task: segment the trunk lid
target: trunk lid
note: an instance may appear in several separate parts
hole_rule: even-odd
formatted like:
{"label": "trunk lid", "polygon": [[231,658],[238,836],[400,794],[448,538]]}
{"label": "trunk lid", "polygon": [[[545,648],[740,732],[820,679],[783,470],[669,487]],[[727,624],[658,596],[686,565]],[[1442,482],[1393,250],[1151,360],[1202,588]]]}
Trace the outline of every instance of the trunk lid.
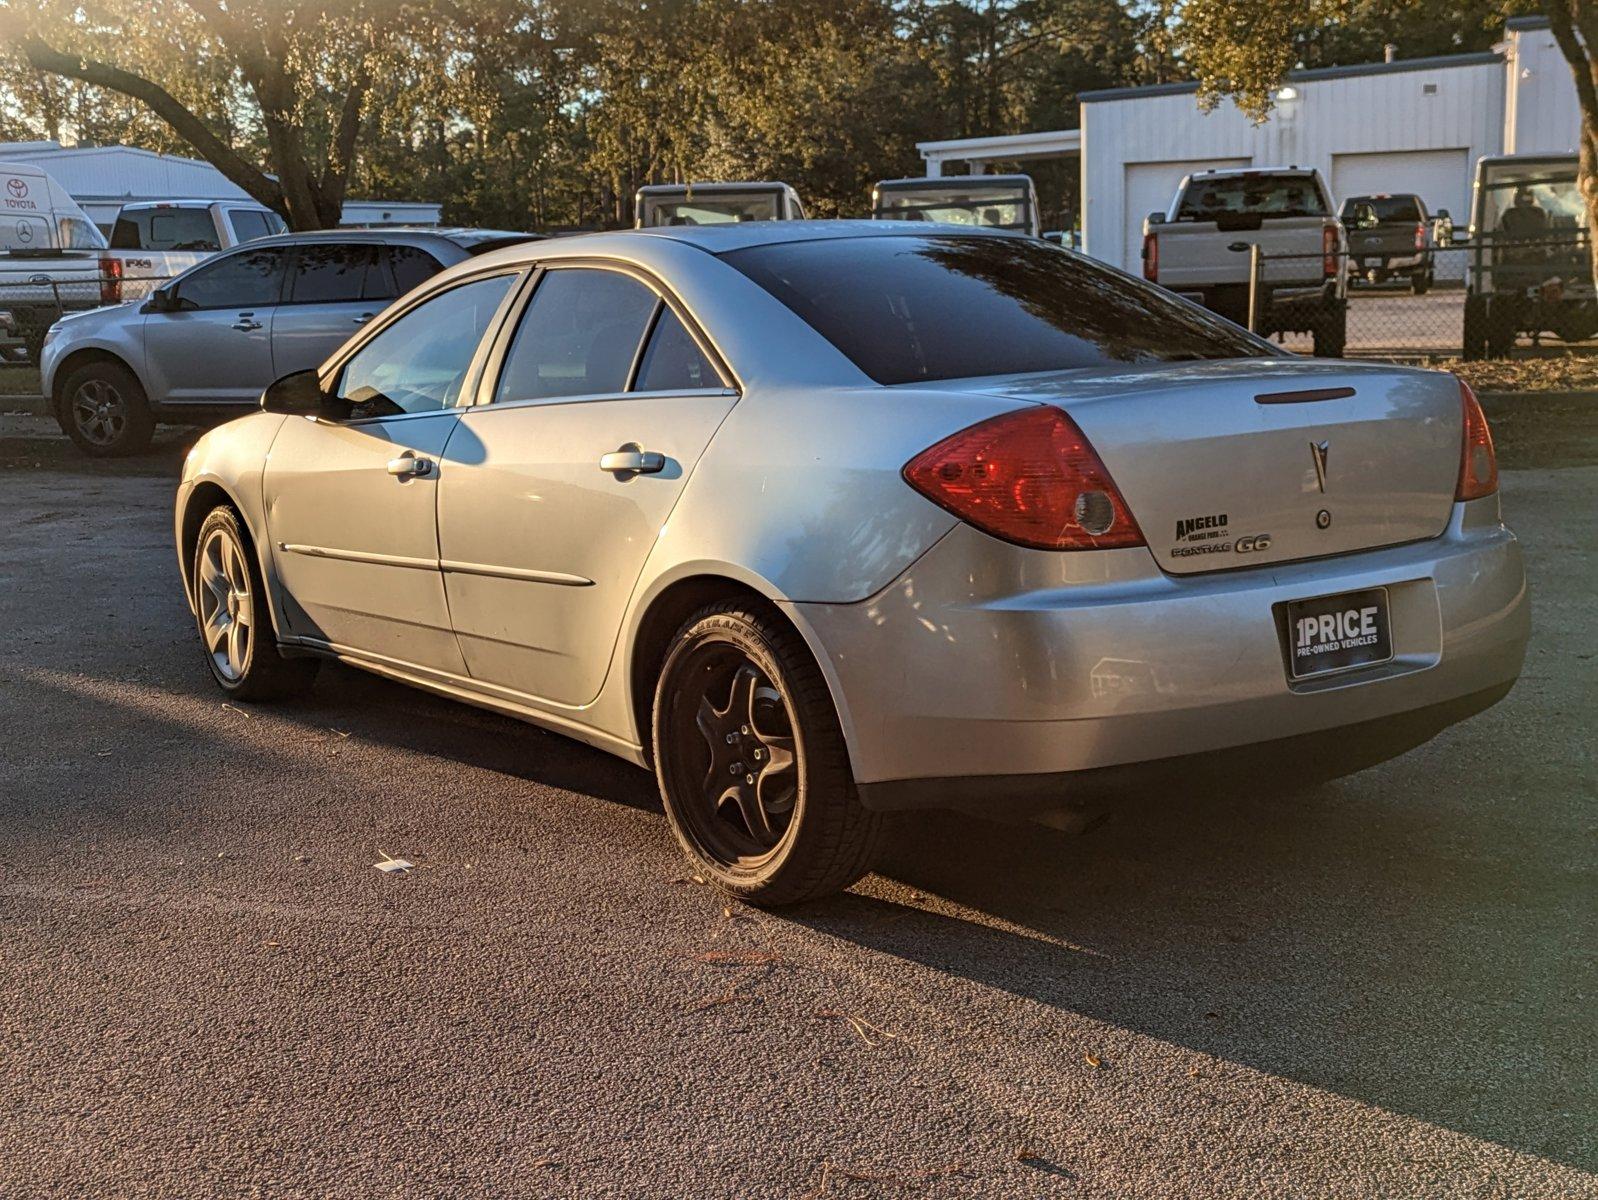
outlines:
{"label": "trunk lid", "polygon": [[1055,406],[1067,411],[1096,449],[1132,512],[1162,570],[1177,574],[1244,568],[1348,553],[1439,536],[1450,520],[1460,464],[1463,417],[1458,381],[1446,372],[1265,357],[1095,370],[965,382],[972,389]]}

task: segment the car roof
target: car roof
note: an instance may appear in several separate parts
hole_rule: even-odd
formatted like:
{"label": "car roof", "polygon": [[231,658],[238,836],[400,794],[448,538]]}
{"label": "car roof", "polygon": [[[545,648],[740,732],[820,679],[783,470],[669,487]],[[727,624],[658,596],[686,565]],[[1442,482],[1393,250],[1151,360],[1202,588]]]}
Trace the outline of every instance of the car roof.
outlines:
{"label": "car roof", "polygon": [[191,206],[209,207],[214,204],[236,207],[252,207],[270,212],[266,205],[249,198],[221,199],[209,199],[197,197],[173,197],[159,200],[130,201],[122,205],[122,210],[135,209],[151,209],[168,207]]}
{"label": "car roof", "polygon": [[530,241],[543,240],[544,234],[460,227],[405,226],[386,225],[375,227],[356,227],[280,234],[251,240],[248,244],[252,246],[309,244],[324,241],[374,241],[406,244],[445,241],[471,253],[475,253]]}
{"label": "car roof", "polygon": [[1193,172],[1191,178],[1243,177],[1253,175],[1299,175],[1308,177],[1318,173],[1314,167],[1290,166],[1253,166],[1209,169]]}
{"label": "car roof", "polygon": [[703,181],[684,184],[655,184],[641,186],[638,190],[639,195],[654,196],[701,192],[717,193],[760,192],[775,190],[791,190],[791,186],[781,181]]}
{"label": "car roof", "polygon": [[1026,174],[986,174],[982,175],[907,177],[880,181],[873,186],[877,188],[908,189],[916,187],[939,186],[971,187],[986,184],[1019,185],[1033,185],[1033,178]]}
{"label": "car roof", "polygon": [[983,236],[1009,236],[1014,232],[992,228],[932,222],[910,222],[855,219],[829,220],[731,222],[711,225],[654,227],[621,232],[644,237],[667,238],[696,246],[715,254],[761,245],[866,237],[896,237],[932,234],[971,234]]}

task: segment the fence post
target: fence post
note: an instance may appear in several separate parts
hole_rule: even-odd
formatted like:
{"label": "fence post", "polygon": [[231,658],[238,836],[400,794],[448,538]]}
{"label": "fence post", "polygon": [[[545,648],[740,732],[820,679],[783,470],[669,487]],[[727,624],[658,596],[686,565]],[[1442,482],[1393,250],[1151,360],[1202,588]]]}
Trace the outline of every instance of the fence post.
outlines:
{"label": "fence post", "polygon": [[1249,280],[1247,326],[1249,332],[1258,334],[1259,298],[1262,252],[1258,242],[1251,242],[1249,246]]}

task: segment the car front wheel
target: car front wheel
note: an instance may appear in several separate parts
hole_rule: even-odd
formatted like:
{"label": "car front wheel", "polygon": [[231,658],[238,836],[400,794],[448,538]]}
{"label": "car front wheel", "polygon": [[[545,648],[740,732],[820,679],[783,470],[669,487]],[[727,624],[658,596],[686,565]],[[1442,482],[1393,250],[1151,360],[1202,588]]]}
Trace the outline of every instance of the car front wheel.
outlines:
{"label": "car front wheel", "polygon": [[692,864],[722,892],[753,905],[778,906],[819,898],[845,889],[869,871],[882,830],[882,817],[863,808],[856,793],[845,743],[825,680],[798,634],[775,616],[747,603],[725,602],[701,609],[683,626],[669,648],[656,690],[652,728],[656,769],[669,824]]}
{"label": "car front wheel", "polygon": [[86,364],[72,371],[63,385],[57,419],[62,429],[80,450],[93,457],[116,457],[140,453],[149,446],[154,431],[154,421],[145,392],[131,371],[116,362],[100,361]]}
{"label": "car front wheel", "polygon": [[320,665],[312,658],[283,658],[278,649],[260,571],[253,557],[250,541],[236,512],[224,506],[212,510],[201,525],[194,546],[191,587],[195,600],[195,615],[208,666],[219,687],[244,702],[285,698],[309,689]]}

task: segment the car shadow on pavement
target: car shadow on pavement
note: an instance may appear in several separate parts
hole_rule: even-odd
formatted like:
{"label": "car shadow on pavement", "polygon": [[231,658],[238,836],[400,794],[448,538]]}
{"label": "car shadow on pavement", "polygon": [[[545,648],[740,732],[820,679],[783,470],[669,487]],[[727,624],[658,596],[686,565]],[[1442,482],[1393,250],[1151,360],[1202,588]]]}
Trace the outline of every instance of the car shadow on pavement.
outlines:
{"label": "car shadow on pavement", "polygon": [[[1565,972],[1581,958],[1580,933],[1560,921],[1583,908],[1575,878],[1544,885],[1507,875],[1491,847],[1436,849],[1444,835],[1405,802],[1407,781],[1372,774],[1288,796],[1248,787],[1229,795],[1139,800],[1083,836],[934,812],[899,819],[878,872],[901,887],[868,883],[856,893],[792,917],[798,924],[865,948],[1266,1073],[1427,1120],[1448,1129],[1589,1170],[1598,1165],[1590,1128],[1591,1034]],[[1081,1057],[1082,1047],[1061,1045],[1061,1059]]]}

